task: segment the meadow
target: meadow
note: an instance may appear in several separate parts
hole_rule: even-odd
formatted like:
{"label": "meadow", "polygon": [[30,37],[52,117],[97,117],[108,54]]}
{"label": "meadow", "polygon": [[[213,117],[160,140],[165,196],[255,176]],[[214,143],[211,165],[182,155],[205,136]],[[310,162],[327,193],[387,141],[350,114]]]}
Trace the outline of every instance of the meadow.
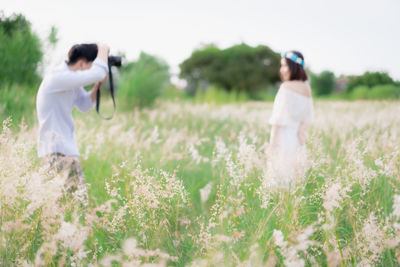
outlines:
{"label": "meadow", "polygon": [[75,128],[83,169],[89,188],[89,207],[80,206],[73,196],[62,191],[63,177],[50,173],[36,156],[37,122],[33,126],[17,125],[11,120],[4,120],[0,139],[0,266],[277,266],[400,266],[400,119],[400,103],[396,101],[321,101],[315,101],[315,121],[309,131],[305,177],[297,177],[297,183],[287,190],[271,187],[271,178],[268,167],[270,126],[268,122],[273,103],[251,102],[218,105],[187,102],[160,101],[151,109],[136,109],[129,112],[118,112],[111,121],[103,121],[92,111],[88,114],[75,114]]}

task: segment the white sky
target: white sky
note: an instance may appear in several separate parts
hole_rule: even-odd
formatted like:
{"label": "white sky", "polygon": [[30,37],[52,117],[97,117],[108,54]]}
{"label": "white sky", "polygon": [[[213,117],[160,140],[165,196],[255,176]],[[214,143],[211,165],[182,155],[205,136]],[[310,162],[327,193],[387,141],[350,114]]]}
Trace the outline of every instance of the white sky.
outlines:
{"label": "white sky", "polygon": [[264,44],[279,52],[291,49],[299,50],[304,54],[307,65],[316,73],[326,69],[334,71],[336,75],[345,74],[360,74],[366,71],[387,71],[395,79],[400,80],[400,0],[337,0],[333,1],[313,0],[282,0],[278,1],[260,0],[204,0],[200,1],[182,0],[112,0],[71,0],[67,1],[47,0],[1,0],[0,8],[7,16],[15,12],[24,14],[32,24],[34,30],[43,38],[47,36],[52,25],[56,26],[60,40],[55,51],[48,53],[49,62],[53,64],[61,62],[69,49],[74,43],[93,42],[101,42],[110,45],[112,54],[123,51],[129,60],[136,60],[141,50],[160,57],[169,63],[174,74],[179,73],[178,64],[191,55],[192,50],[204,44],[213,43],[222,48],[243,42],[253,46]]}

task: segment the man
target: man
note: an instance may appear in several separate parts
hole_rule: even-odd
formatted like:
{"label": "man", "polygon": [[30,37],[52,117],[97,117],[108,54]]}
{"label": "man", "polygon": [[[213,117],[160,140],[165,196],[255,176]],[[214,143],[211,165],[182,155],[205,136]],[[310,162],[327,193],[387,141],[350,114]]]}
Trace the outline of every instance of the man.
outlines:
{"label": "man", "polygon": [[[109,51],[109,47],[105,45],[87,44],[79,44],[72,47],[69,52],[67,61],[44,77],[39,89],[37,96],[37,111],[39,123],[38,150],[39,157],[58,172],[62,172],[66,175],[65,180],[65,187],[68,192],[75,192],[74,195],[85,205],[87,205],[88,196],[83,174],[79,158],[79,154],[74,135],[74,124],[72,116],[72,111],[75,106],[82,112],[87,112],[95,105],[96,99],[96,94],[103,82],[107,79],[108,67],[107,63]],[[85,91],[83,87],[91,84],[95,84],[93,88],[90,92]]]}

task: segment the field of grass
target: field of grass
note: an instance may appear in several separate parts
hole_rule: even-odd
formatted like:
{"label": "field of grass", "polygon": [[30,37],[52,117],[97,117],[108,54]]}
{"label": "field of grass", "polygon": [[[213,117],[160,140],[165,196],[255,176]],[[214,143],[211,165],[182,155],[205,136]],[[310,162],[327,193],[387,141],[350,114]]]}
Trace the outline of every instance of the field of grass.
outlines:
{"label": "field of grass", "polygon": [[112,121],[102,121],[93,111],[86,115],[75,114],[76,137],[81,155],[81,161],[89,188],[89,207],[85,208],[76,203],[72,195],[63,195],[61,176],[50,175],[36,157],[37,125],[10,132],[10,122],[4,121],[0,137],[0,265],[53,266],[67,265],[78,266],[140,266],[149,263],[165,266],[400,266],[400,102],[380,101],[337,102],[316,101],[315,106],[315,120],[310,130],[307,145],[307,171],[305,177],[298,177],[298,184],[286,190],[270,188],[268,141],[270,132],[269,118],[273,103],[252,102],[220,105],[180,102],[159,102],[156,108],[116,114]]}

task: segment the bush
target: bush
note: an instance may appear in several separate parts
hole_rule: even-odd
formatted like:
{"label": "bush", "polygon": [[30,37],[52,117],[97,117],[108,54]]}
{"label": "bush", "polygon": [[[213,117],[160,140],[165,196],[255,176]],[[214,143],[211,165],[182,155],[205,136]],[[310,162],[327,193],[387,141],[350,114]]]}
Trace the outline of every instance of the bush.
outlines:
{"label": "bush", "polygon": [[249,99],[257,101],[274,101],[278,88],[279,87],[271,85],[260,89],[259,90],[251,91],[248,94]]}
{"label": "bush", "polygon": [[400,97],[400,87],[392,85],[380,85],[373,87],[369,92],[369,99],[399,99]]}
{"label": "bush", "polygon": [[250,99],[249,98],[248,96],[245,92],[241,91],[234,91],[228,92],[222,89],[215,86],[211,86],[205,90],[200,90],[196,93],[195,98],[196,103],[197,102],[204,103],[204,102],[209,103],[224,104],[225,103],[244,102]]}
{"label": "bush", "polygon": [[361,99],[368,99],[369,88],[365,86],[356,86],[358,87],[354,88],[350,95],[350,98],[354,100]]}
{"label": "bush", "polygon": [[310,75],[311,79],[310,84],[315,95],[319,96],[324,95],[328,95],[332,93],[334,89],[335,85],[335,74],[329,71],[324,71],[319,74],[320,75],[314,74]]}
{"label": "bush", "polygon": [[42,59],[43,55],[40,40],[36,34],[32,32],[30,24],[23,15],[13,15],[7,18],[2,14],[0,12],[0,53],[1,57],[0,64],[0,82],[2,85],[7,84],[27,84],[31,85],[39,81],[40,77],[37,73],[37,68]]}
{"label": "bush", "polygon": [[359,76],[354,76],[350,77],[350,81],[347,85],[346,91],[350,92],[354,90],[356,87],[361,86],[365,86],[371,88],[378,85],[389,84],[396,84],[393,80],[387,73],[383,72],[365,72],[363,75]]}
{"label": "bush", "polygon": [[361,99],[372,99],[376,100],[387,99],[400,99],[400,87],[399,87],[392,85],[379,85],[371,88],[369,88],[366,86],[358,86],[355,88],[353,90],[350,94],[350,98],[354,100]]}
{"label": "bush", "polygon": [[188,98],[188,94],[182,89],[180,89],[171,84],[172,85],[167,86],[163,89],[160,97],[165,100],[182,100]]}
{"label": "bush", "polygon": [[151,106],[154,102],[161,94],[163,89],[170,86],[169,66],[163,61],[155,57],[142,52],[138,60],[127,65],[121,70],[121,77],[117,93],[118,101],[123,109],[131,109],[135,107],[140,107]]}
{"label": "bush", "polygon": [[34,120],[36,92],[39,86],[34,86],[27,88],[26,86],[16,85],[8,85],[2,87],[0,91],[0,122],[1,122],[10,116],[14,123],[11,125],[15,126],[21,121],[22,117],[28,125],[32,125]]}

